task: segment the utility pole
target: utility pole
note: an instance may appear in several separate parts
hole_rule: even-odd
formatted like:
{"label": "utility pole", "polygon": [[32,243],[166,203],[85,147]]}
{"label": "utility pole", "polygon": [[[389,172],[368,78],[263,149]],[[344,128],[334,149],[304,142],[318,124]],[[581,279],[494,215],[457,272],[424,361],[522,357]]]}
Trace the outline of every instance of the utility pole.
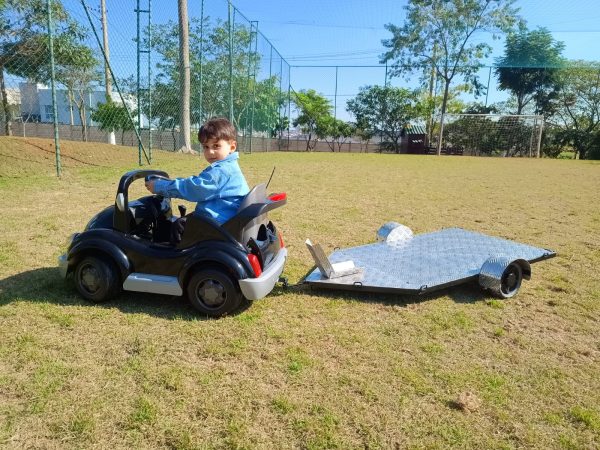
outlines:
{"label": "utility pole", "polygon": [[181,97],[180,110],[180,136],[179,141],[180,147],[187,151],[191,149],[190,120],[190,72],[189,49],[189,28],[188,21],[187,0],[178,0],[179,28],[179,45],[180,67],[180,93]]}
{"label": "utility pole", "polygon": [[[101,0],[101,21],[103,36],[103,44],[106,57],[104,63],[105,90],[106,94],[106,103],[112,102],[112,81],[109,66],[110,57],[107,25],[106,4],[106,0]],[[108,140],[109,144],[115,145],[116,143],[114,130],[111,129],[109,133]]]}

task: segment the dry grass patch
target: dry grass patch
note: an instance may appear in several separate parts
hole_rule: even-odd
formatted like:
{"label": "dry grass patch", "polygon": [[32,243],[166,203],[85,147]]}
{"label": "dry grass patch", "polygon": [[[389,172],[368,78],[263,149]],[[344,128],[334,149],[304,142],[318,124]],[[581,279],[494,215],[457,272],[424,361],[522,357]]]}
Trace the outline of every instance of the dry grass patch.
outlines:
{"label": "dry grass patch", "polygon": [[[457,226],[556,250],[559,256],[533,266],[533,277],[515,298],[505,301],[489,298],[476,286],[466,285],[419,297],[313,291],[304,285],[278,289],[240,314],[220,320],[203,320],[182,298],[126,293],[106,305],[91,305],[78,298],[72,285],[58,279],[55,262],[68,235],[83,228],[94,213],[113,202],[117,181],[123,172],[137,167],[137,149],[99,144],[63,143],[64,177],[55,179],[51,141],[40,139],[0,138],[0,192],[9,204],[0,220],[0,446],[11,448],[145,448],[152,447],[189,448],[407,448],[595,448],[600,446],[600,340],[599,310],[600,218],[596,199],[600,186],[600,165],[591,162],[389,155],[262,153],[241,156],[241,165],[251,185],[267,180],[274,165],[277,169],[269,190],[288,192],[289,204],[273,213],[290,253],[285,273],[294,285],[313,267],[303,242],[308,236],[328,249],[372,242],[378,227],[389,219],[405,224],[418,233]],[[177,177],[197,172],[204,166],[201,158],[155,151],[156,166]],[[456,402],[468,391],[478,402],[468,415],[456,407]],[[140,185],[132,196],[145,194]]]}

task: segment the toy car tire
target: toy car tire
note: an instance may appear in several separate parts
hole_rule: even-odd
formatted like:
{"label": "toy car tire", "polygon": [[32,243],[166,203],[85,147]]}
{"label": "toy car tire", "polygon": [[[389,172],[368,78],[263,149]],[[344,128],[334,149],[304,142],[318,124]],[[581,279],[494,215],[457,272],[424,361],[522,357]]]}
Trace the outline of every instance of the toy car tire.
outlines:
{"label": "toy car tire", "polygon": [[233,312],[241,306],[243,298],[237,284],[233,281],[229,275],[218,269],[204,269],[196,272],[192,275],[187,285],[187,295],[193,307],[203,314],[213,317],[219,317]]}
{"label": "toy car tire", "polygon": [[92,302],[97,303],[106,301],[117,295],[120,291],[119,276],[116,269],[112,263],[103,259],[91,256],[82,259],[77,265],[74,272],[75,284],[78,291],[84,298]]}

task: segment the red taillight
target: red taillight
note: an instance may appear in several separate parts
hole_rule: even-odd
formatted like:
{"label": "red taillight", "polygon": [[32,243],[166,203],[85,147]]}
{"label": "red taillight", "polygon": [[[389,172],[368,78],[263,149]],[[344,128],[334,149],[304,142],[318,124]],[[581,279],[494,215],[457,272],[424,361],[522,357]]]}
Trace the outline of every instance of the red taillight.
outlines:
{"label": "red taillight", "polygon": [[280,248],[284,248],[285,246],[282,235],[282,233],[278,233],[279,237],[280,244]]}
{"label": "red taillight", "polygon": [[253,254],[248,254],[248,260],[254,272],[256,278],[257,277],[258,278],[262,273],[262,268],[261,268],[259,260],[257,256]]}
{"label": "red taillight", "polygon": [[286,193],[273,193],[275,194],[271,194],[269,197],[270,200],[275,202],[276,201],[286,200],[287,197]]}

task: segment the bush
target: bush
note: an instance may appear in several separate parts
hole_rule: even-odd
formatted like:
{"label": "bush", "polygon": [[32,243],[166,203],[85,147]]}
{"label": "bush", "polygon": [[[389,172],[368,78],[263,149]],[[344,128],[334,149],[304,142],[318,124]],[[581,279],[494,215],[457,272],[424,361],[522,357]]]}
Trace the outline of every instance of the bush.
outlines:
{"label": "bush", "polygon": [[585,159],[594,160],[600,160],[600,132],[597,132],[593,137],[590,142],[590,146],[587,152],[586,151]]}

